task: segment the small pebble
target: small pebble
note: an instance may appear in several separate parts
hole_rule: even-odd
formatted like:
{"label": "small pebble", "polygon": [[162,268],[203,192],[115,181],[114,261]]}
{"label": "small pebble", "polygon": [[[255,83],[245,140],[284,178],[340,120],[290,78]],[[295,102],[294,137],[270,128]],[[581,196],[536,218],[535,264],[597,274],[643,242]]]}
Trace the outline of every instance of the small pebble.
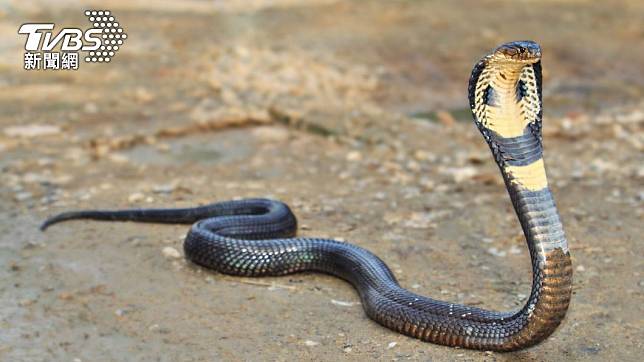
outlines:
{"label": "small pebble", "polygon": [[418,150],[414,152],[414,156],[417,160],[422,161],[426,161],[433,162],[437,160],[437,156],[433,153],[422,150]]}
{"label": "small pebble", "polygon": [[468,166],[464,167],[448,168],[441,170],[443,174],[451,175],[453,179],[456,183],[461,183],[472,178],[478,174],[478,170],[475,167]]}
{"label": "small pebble", "polygon": [[171,184],[167,184],[169,185],[159,185],[153,186],[152,191],[155,193],[171,193],[175,190],[175,186]]}
{"label": "small pebble", "polygon": [[52,125],[40,124],[28,124],[30,125],[18,126],[12,126],[4,128],[4,134],[9,137],[21,137],[28,138],[56,134],[61,132],[61,128],[57,126]]}
{"label": "small pebble", "polygon": [[142,201],[145,197],[142,193],[138,192],[137,192],[129,195],[128,200],[128,202],[133,203]]}
{"label": "small pebble", "polygon": [[576,271],[581,272],[585,271],[586,270],[584,266],[583,265],[579,265],[576,267]]}
{"label": "small pebble", "polygon": [[181,257],[181,255],[179,251],[173,247],[167,246],[162,249],[163,256],[169,259],[176,259]]}
{"label": "small pebble", "polygon": [[285,141],[289,138],[289,133],[287,129],[280,127],[274,127],[267,126],[263,127],[257,127],[250,132],[257,138],[261,141],[270,142],[280,142]]}
{"label": "small pebble", "polygon": [[311,347],[319,345],[321,343],[314,341],[310,340],[306,340],[305,343],[306,346]]}
{"label": "small pebble", "polygon": [[352,151],[348,153],[346,157],[347,161],[353,161],[353,162],[362,160],[362,155],[360,152],[356,151]]}
{"label": "small pebble", "polygon": [[333,299],[331,299],[331,303],[335,305],[346,307],[351,307],[355,305],[355,303],[351,302],[341,301]]}
{"label": "small pebble", "polygon": [[387,194],[383,192],[376,192],[378,193],[374,194],[374,198],[378,200],[385,200],[387,196]]}
{"label": "small pebble", "polygon": [[68,292],[61,292],[60,294],[59,292],[58,298],[61,300],[69,300],[73,299],[73,294],[72,294]]}
{"label": "small pebble", "polygon": [[24,299],[19,302],[19,303],[20,306],[24,307],[29,306],[35,303],[35,300],[31,299]]}
{"label": "small pebble", "polygon": [[512,245],[508,251],[510,255],[511,254],[516,255],[521,254],[522,250],[522,249],[515,245]]}
{"label": "small pebble", "polygon": [[135,90],[134,95],[134,99],[140,103],[148,103],[155,99],[155,95],[144,87],[140,87]]}
{"label": "small pebble", "polygon": [[387,349],[391,349],[395,347],[397,344],[397,342],[390,342],[387,347]]}
{"label": "small pebble", "polygon": [[25,201],[30,199],[33,197],[32,193],[28,192],[19,192],[15,194],[14,197],[16,201]]}
{"label": "small pebble", "polygon": [[119,163],[121,164],[129,162],[129,158],[125,155],[118,153],[112,153],[108,155],[108,159],[113,162],[115,163]]}
{"label": "small pebble", "polygon": [[488,253],[489,253],[495,256],[500,257],[504,257],[507,255],[506,251],[501,251],[496,248],[497,247],[493,247],[488,249]]}
{"label": "small pebble", "polygon": [[83,108],[84,112],[91,114],[94,114],[98,112],[98,108],[96,104],[92,102],[87,102]]}
{"label": "small pebble", "polygon": [[432,191],[435,189],[436,185],[436,183],[432,180],[428,178],[421,178],[419,182],[419,185],[426,191]]}

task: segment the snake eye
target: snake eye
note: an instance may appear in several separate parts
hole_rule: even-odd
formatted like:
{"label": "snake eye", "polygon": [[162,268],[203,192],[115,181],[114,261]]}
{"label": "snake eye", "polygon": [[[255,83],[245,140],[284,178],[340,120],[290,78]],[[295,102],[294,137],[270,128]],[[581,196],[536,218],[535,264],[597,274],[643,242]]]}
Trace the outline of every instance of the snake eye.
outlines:
{"label": "snake eye", "polygon": [[517,49],[515,48],[507,48],[505,51],[506,54],[510,56],[513,56],[517,54]]}

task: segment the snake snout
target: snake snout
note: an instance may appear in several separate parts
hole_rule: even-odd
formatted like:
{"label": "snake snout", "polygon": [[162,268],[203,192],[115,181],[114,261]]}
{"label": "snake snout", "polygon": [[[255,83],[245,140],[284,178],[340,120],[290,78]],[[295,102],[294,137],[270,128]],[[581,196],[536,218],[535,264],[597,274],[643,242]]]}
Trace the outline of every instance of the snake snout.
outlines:
{"label": "snake snout", "polygon": [[533,63],[539,61],[541,57],[541,48],[535,41],[514,41],[503,44],[495,49],[494,54],[497,58],[502,60],[526,63]]}

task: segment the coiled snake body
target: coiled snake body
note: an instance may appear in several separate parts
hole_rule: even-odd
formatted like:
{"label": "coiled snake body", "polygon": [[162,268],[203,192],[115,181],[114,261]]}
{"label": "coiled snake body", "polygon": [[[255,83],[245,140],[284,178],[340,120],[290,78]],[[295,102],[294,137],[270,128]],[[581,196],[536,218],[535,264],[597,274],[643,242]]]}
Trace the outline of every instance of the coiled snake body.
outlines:
{"label": "coiled snake body", "polygon": [[531,258],[533,277],[531,293],[525,305],[516,311],[498,312],[431,299],[403,289],[385,263],[372,253],[356,245],[325,239],[296,237],[297,220],[287,205],[278,201],[254,199],[216,203],[200,207],[180,209],[89,210],[63,213],[46,220],[41,229],[65,220],[86,219],[193,224],[185,240],[184,248],[186,257],[195,263],[227,274],[249,276],[273,276],[305,271],[317,271],[331,274],[350,282],[358,292],[367,315],[379,323],[398,332],[427,341],[444,345],[486,350],[507,351],[529,347],[542,341],[552,333],[564,318],[571,295],[572,273],[568,246],[553,198],[548,186],[542,156],[541,121],[542,116],[540,46],[530,40],[501,45],[475,65],[469,83],[469,100],[475,122],[488,144],[504,178],[505,184],[525,235]]}

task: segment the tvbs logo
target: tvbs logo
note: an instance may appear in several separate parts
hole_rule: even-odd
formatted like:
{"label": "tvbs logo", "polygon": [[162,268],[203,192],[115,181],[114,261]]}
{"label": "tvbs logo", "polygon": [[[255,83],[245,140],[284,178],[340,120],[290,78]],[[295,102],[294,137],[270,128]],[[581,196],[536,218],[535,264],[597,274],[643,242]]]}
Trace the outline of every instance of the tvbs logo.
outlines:
{"label": "tvbs logo", "polygon": [[[109,63],[128,36],[109,10],[88,10],[84,12],[93,26],[85,30],[74,28],[64,28],[54,34],[55,23],[26,23],[19,28],[18,33],[26,35],[24,62],[24,70],[65,70],[78,69],[79,57],[79,51],[85,52],[84,61],[89,62]],[[61,51],[52,51],[57,48]]]}

